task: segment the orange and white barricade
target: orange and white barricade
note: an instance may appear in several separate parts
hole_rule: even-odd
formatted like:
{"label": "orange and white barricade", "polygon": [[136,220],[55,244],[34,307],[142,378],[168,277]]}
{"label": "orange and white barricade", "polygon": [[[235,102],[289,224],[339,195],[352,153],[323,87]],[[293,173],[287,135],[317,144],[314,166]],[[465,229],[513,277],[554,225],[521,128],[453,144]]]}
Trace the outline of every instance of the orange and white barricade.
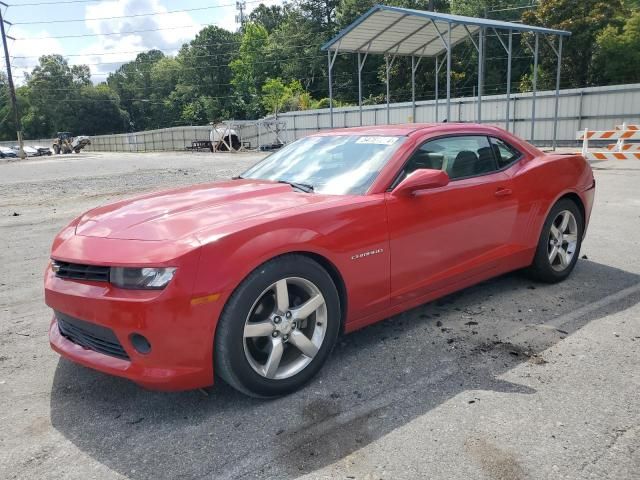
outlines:
{"label": "orange and white barricade", "polygon": [[[591,131],[587,129],[577,133],[577,140],[583,140],[582,155],[589,160],[617,160],[636,159],[640,160],[640,144],[634,143],[625,143],[625,141],[632,140],[640,140],[640,127],[637,125],[628,125],[626,123],[616,126],[614,130],[598,131]],[[588,140],[617,140],[616,144],[608,144],[605,151],[589,151]]]}
{"label": "orange and white barricade", "polygon": [[627,151],[631,152],[640,151],[640,143],[636,143],[632,144],[629,143],[620,145],[618,143],[614,144],[610,144],[606,146],[607,150],[612,151],[627,152]]}

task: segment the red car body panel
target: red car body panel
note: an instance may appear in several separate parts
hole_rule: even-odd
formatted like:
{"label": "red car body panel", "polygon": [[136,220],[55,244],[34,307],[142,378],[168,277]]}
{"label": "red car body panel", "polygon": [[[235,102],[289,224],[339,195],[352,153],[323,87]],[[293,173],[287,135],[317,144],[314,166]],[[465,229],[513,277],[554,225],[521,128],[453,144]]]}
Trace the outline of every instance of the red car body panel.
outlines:
{"label": "red car body panel", "polygon": [[[290,252],[304,252],[322,262],[336,280],[343,297],[344,331],[352,331],[443,295],[531,263],[544,221],[552,205],[565,194],[580,198],[587,223],[593,202],[594,186],[592,171],[580,155],[547,155],[503,130],[485,125],[443,124],[355,128],[317,134],[404,135],[408,137],[393,155],[365,195],[329,195],[297,193],[289,185],[257,180],[237,180],[199,185],[143,196],[94,209],[70,223],[53,241],[52,259],[92,265],[178,267],[174,278],[164,290],[145,291],[120,289],[107,282],[78,281],[58,278],[49,267],[45,274],[45,297],[47,305],[67,315],[112,329],[131,360],[118,359],[80,347],[60,334],[54,315],[49,334],[53,349],[80,364],[129,379],[152,389],[181,390],[210,385],[214,382],[213,347],[217,321],[230,294],[249,273],[267,260]],[[453,181],[443,187],[423,191],[413,196],[397,196],[387,190],[414,149],[428,139],[451,134],[481,134],[502,138],[524,154],[520,160],[504,170],[481,176]],[[152,345],[151,353],[141,354],[133,348],[129,337],[134,333],[142,333]]]}

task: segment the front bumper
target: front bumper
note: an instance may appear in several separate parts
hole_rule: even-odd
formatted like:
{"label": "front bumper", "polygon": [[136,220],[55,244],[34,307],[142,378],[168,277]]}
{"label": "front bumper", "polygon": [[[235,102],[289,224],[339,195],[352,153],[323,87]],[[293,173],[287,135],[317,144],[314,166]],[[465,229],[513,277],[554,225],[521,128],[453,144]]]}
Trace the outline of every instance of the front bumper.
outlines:
{"label": "front bumper", "polygon": [[[49,339],[52,348],[61,355],[84,366],[109,374],[129,379],[144,387],[156,390],[186,390],[212,385],[214,381],[213,366],[213,345],[215,326],[225,300],[223,295],[210,302],[192,302],[191,268],[185,267],[166,289],[158,291],[138,291],[118,289],[105,282],[90,282],[60,279],[48,268],[45,277],[45,300],[48,306],[61,313],[82,321],[108,328],[113,332],[127,355],[127,359],[101,353],[73,342],[61,334],[55,314],[49,329]],[[144,336],[151,345],[151,350],[144,355],[135,349],[130,337],[136,333]]]}

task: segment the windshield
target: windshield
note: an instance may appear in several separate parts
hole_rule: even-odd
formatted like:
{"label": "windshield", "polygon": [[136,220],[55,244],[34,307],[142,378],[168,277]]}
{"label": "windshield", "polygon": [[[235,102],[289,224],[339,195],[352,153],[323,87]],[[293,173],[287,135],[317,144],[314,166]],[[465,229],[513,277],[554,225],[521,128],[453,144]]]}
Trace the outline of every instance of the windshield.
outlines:
{"label": "windshield", "polygon": [[336,135],[332,136],[316,136],[303,138],[283,148],[260,162],[241,175],[242,178],[270,180],[302,184],[312,187],[314,192],[328,194],[364,194],[371,185],[388,159],[404,141],[404,137],[392,136]]}

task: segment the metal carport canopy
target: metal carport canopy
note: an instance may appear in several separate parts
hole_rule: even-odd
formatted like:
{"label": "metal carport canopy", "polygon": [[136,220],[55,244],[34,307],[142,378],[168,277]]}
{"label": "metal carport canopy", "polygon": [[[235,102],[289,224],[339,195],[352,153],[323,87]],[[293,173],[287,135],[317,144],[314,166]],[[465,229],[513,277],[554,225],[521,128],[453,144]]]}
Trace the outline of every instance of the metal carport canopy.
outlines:
{"label": "metal carport canopy", "polygon": [[[389,73],[397,56],[410,56],[412,60],[412,100],[415,120],[415,74],[422,57],[436,57],[435,95],[436,101],[436,118],[438,114],[438,73],[446,59],[447,66],[446,105],[446,119],[450,118],[451,78],[451,52],[454,46],[469,39],[478,53],[478,96],[477,121],[481,122],[481,110],[484,70],[484,52],[487,40],[487,31],[491,29],[508,55],[507,78],[507,92],[506,129],[509,124],[509,103],[511,83],[512,33],[528,32],[534,34],[535,48],[524,38],[534,53],[531,142],[534,137],[535,115],[535,99],[537,86],[538,45],[540,36],[558,36],[557,46],[548,41],[557,57],[555,118],[554,123],[554,148],[556,142],[559,86],[563,38],[572,34],[568,31],[495,20],[382,5],[376,5],[322,46],[328,55],[329,104],[331,123],[333,128],[333,96],[332,71],[337,53],[356,53],[358,57],[358,101],[360,108],[360,122],[362,126],[362,90],[361,75],[364,65],[369,54],[381,54],[385,56],[386,69],[387,105],[387,122],[390,117]],[[506,31],[508,36],[506,43],[498,31]],[[439,63],[438,56],[445,54],[443,61]]]}
{"label": "metal carport canopy", "polygon": [[451,47],[462,41],[482,27],[552,35],[569,36],[571,32],[516,23],[404,8],[381,5],[376,5],[329,41],[322,46],[322,50],[327,50],[356,53],[385,54],[408,56],[437,56],[446,52],[440,37],[445,36],[449,24],[451,24]]}

